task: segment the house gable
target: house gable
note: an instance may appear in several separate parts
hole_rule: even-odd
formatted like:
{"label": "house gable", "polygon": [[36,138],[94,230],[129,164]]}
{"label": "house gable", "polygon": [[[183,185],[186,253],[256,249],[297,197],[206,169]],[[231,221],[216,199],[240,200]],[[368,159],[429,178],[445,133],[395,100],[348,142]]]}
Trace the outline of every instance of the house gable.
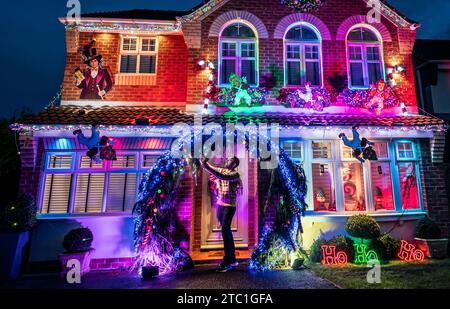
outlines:
{"label": "house gable", "polygon": [[[381,0],[379,6],[374,6],[371,0],[359,0],[366,3],[368,7],[372,7],[376,10],[386,18],[399,27],[410,27],[416,25],[413,27],[419,27],[420,25],[404,16],[403,16],[392,6],[387,3],[383,0]],[[211,0],[200,6],[191,13],[178,19],[183,22],[193,22],[198,20],[202,20],[207,17],[215,11],[219,9],[224,5],[235,0]]]}

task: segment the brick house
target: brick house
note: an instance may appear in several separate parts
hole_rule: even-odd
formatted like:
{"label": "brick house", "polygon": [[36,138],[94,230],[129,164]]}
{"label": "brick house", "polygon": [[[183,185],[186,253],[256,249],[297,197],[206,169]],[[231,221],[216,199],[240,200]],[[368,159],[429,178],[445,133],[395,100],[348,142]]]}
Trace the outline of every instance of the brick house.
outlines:
{"label": "brick house", "polygon": [[[380,22],[368,23],[371,9],[364,0],[328,0],[314,13],[299,13],[276,0],[217,0],[205,2],[188,12],[143,10],[83,14],[79,25],[72,24],[65,18],[59,18],[66,28],[67,58],[60,106],[50,108],[17,123],[14,128],[20,132],[22,167],[21,190],[34,194],[39,206],[39,225],[33,232],[30,261],[33,265],[55,260],[62,250],[61,241],[66,232],[81,225],[91,228],[94,234],[94,268],[109,269],[128,264],[133,256],[133,222],[131,211],[137,196],[140,178],[175,139],[167,129],[179,122],[191,124],[200,114],[205,122],[280,123],[280,144],[295,161],[303,164],[308,180],[308,210],[304,219],[304,245],[308,248],[314,239],[343,232],[346,218],[356,213],[368,213],[379,221],[383,231],[391,230],[396,237],[412,240],[415,222],[428,213],[438,221],[447,236],[450,232],[450,225],[442,170],[443,138],[446,128],[445,123],[436,118],[420,115],[417,104],[411,54],[418,25],[382,1],[375,11],[380,12]],[[207,175],[195,180],[186,172],[177,199],[177,213],[181,226],[182,244],[196,261],[221,257],[221,243],[218,224],[211,206]],[[240,198],[234,229],[239,258],[247,258],[257,243],[260,215],[267,193],[268,171],[261,169],[256,159],[241,160],[240,172],[246,188]],[[80,50],[94,39],[99,54],[103,55],[103,66],[113,75],[114,85],[103,100],[80,100],[80,90],[75,86],[73,74],[76,67],[85,68]],[[89,129],[90,124],[98,124],[102,132],[116,141],[119,160],[97,164],[85,156],[86,148],[75,139],[72,131],[77,128]],[[228,101],[208,96],[211,84],[227,91],[233,73],[246,78],[251,90],[274,88],[265,92],[263,99],[250,106],[235,106]],[[359,125],[361,134],[374,141],[379,160],[360,164],[338,138],[340,131],[350,135],[352,125]],[[389,86],[402,91],[401,100],[376,111],[367,108],[366,100],[359,105],[354,96],[365,94],[378,80],[385,80]],[[312,99],[298,99],[326,92],[330,98],[318,106],[308,104]],[[287,104],[278,94],[285,91],[291,99]],[[268,79],[276,80],[271,87],[267,86]]]}

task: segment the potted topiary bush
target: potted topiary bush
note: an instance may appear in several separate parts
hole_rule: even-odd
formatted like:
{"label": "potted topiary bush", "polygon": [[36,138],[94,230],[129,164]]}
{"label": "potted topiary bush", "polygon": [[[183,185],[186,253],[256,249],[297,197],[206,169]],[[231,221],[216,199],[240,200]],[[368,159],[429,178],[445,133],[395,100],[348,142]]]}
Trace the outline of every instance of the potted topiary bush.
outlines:
{"label": "potted topiary bush", "polygon": [[62,268],[61,277],[65,276],[68,270],[67,265],[68,261],[73,260],[78,260],[80,263],[81,276],[90,271],[90,265],[91,257],[95,249],[91,248],[92,243],[93,239],[93,234],[89,228],[81,227],[82,228],[77,228],[70,231],[65,235],[62,245],[66,251],[65,253],[59,255],[59,259],[61,264],[61,270]]}
{"label": "potted topiary bush", "polygon": [[378,238],[380,235],[380,227],[376,220],[369,216],[364,214],[358,214],[348,218],[345,228],[346,232],[351,236],[355,238],[366,239],[370,240]]}
{"label": "potted topiary bush", "polygon": [[375,250],[380,256],[381,261],[387,262],[388,261],[397,259],[397,254],[401,244],[400,240],[396,239],[388,233],[384,233],[378,238],[373,240],[371,244],[371,248]]}
{"label": "potted topiary bush", "polygon": [[414,238],[418,248],[424,252],[427,257],[441,259],[447,256],[448,238],[441,238],[441,231],[437,223],[426,216],[417,222],[416,227],[415,234],[415,238]]}
{"label": "potted topiary bush", "polygon": [[25,252],[30,238],[30,232],[37,222],[36,218],[37,210],[33,196],[22,192],[14,201],[0,208],[0,279],[14,279],[18,277],[22,268],[25,256]]}
{"label": "potted topiary bush", "polygon": [[342,235],[337,235],[329,240],[321,239],[316,239],[313,243],[310,249],[310,260],[315,263],[320,263],[323,258],[322,245],[327,245],[336,246],[336,251],[344,251],[347,255],[349,261],[353,261],[354,257],[354,248],[353,241],[349,238]]}

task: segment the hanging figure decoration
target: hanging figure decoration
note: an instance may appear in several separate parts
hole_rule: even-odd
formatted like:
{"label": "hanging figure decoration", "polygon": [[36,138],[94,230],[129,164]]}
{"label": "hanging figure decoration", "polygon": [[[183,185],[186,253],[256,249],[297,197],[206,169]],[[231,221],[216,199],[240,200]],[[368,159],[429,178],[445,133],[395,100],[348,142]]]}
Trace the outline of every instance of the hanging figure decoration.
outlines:
{"label": "hanging figure decoration", "polygon": [[103,55],[97,54],[96,41],[94,38],[89,44],[83,47],[82,53],[83,61],[89,68],[83,73],[79,67],[75,69],[74,75],[76,82],[76,87],[82,90],[80,95],[80,99],[95,100],[104,100],[107,94],[113,88],[113,82],[110,74],[107,69],[102,66]]}
{"label": "hanging figure decoration", "polygon": [[90,159],[96,163],[101,163],[101,160],[105,160],[112,161],[117,160],[116,152],[112,147],[116,143],[106,136],[100,137],[100,131],[96,125],[92,125],[91,130],[91,135],[89,138],[84,135],[81,129],[78,129],[73,132],[74,136],[75,134],[80,144],[85,145],[89,150],[85,153]]}
{"label": "hanging figure decoration", "polygon": [[374,161],[378,160],[375,150],[371,147],[375,144],[364,138],[361,139],[358,130],[357,132],[358,126],[352,126],[353,140],[348,139],[348,137],[343,133],[339,133],[339,138],[343,140],[344,145],[353,149],[353,154],[352,152],[353,157],[363,163],[367,160]]}

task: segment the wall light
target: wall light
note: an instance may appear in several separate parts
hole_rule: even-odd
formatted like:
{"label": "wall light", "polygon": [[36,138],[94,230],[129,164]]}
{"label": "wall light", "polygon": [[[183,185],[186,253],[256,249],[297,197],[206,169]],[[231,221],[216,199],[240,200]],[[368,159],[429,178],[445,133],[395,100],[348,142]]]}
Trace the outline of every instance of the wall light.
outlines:
{"label": "wall light", "polygon": [[394,67],[395,72],[398,73],[402,73],[406,71],[406,69],[405,65],[401,64],[402,65],[398,65]]}

